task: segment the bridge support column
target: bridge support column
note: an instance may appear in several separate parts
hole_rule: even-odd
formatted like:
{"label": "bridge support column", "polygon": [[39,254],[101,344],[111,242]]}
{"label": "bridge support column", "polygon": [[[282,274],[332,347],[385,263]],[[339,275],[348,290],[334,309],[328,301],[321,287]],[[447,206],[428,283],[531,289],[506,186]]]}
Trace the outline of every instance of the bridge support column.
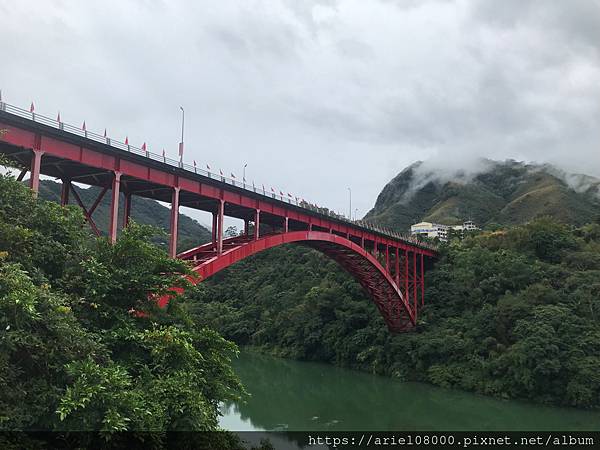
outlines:
{"label": "bridge support column", "polygon": [[424,256],[422,253],[420,256],[420,268],[421,270],[420,279],[421,285],[420,283],[421,289],[421,306],[424,306]]}
{"label": "bridge support column", "polygon": [[69,201],[69,196],[71,188],[71,181],[67,179],[63,179],[62,181],[61,194],[61,203],[60,201],[61,206],[65,206],[68,205]]}
{"label": "bridge support column", "polygon": [[389,246],[390,245],[386,244],[385,263],[385,267],[387,272],[390,273],[390,259],[389,250]]}
{"label": "bridge support column", "polygon": [[400,289],[400,276],[399,257],[399,251],[398,247],[396,247],[395,252],[395,279],[397,287]]}
{"label": "bridge support column", "polygon": [[112,183],[111,198],[110,214],[109,231],[109,238],[111,243],[115,243],[117,238],[119,204],[120,188],[120,184],[121,172],[114,172],[114,175]]}
{"label": "bridge support column", "polygon": [[249,225],[250,221],[248,219],[244,219],[244,236],[247,237],[249,236]]}
{"label": "bridge support column", "polygon": [[125,193],[124,205],[123,224],[123,228],[126,228],[128,225],[130,220],[131,210],[132,195],[129,191]]}
{"label": "bridge support column", "polygon": [[417,293],[418,288],[417,271],[417,256],[416,252],[413,252],[413,286],[414,312],[415,322],[417,318],[418,301],[417,299],[418,291]]}
{"label": "bridge support column", "polygon": [[284,219],[284,231],[286,234],[289,230],[289,219],[290,218],[286,217]]}
{"label": "bridge support column", "polygon": [[410,304],[409,285],[409,254],[407,249],[405,249],[404,254],[404,264],[405,268],[404,272],[405,286],[405,291],[404,293],[407,304]]}
{"label": "bridge support column", "polygon": [[260,209],[256,209],[255,212],[255,216],[254,221],[255,225],[254,232],[254,240],[258,240],[260,236]]}
{"label": "bridge support column", "polygon": [[223,233],[224,211],[224,206],[225,202],[221,199],[219,202],[218,210],[217,225],[217,255],[221,255],[223,251]]}
{"label": "bridge support column", "polygon": [[217,242],[218,222],[218,212],[213,212],[212,215],[212,230],[211,228],[212,234],[212,243],[213,251],[217,251]]}
{"label": "bridge support column", "polygon": [[30,182],[30,187],[33,192],[37,195],[39,191],[39,180],[41,167],[41,163],[42,157],[44,152],[40,150],[36,150],[34,149],[31,161],[31,165],[30,169],[31,173]]}
{"label": "bridge support column", "polygon": [[178,227],[179,205],[179,196],[180,188],[175,186],[172,193],[171,209],[170,226],[170,234],[169,255],[174,258],[177,253]]}

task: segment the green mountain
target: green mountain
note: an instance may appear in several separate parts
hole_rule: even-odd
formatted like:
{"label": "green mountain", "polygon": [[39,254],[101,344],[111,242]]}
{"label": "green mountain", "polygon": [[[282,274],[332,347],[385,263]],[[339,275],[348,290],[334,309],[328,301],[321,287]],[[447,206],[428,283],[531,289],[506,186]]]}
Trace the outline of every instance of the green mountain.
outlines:
{"label": "green mountain", "polygon": [[[161,228],[168,232],[170,225],[170,209],[153,200],[140,197],[133,196],[131,211],[131,218],[138,223],[151,225]],[[178,249],[181,251],[209,241],[211,237],[211,232],[195,220],[180,213],[179,222]],[[107,193],[93,213],[92,218],[100,230],[105,233],[108,228],[110,197]],[[61,189],[61,184],[50,180],[41,180],[40,185],[40,196],[45,199],[60,203]],[[97,187],[90,187],[85,189],[73,186],[86,206],[90,207],[97,197],[101,189]],[[167,237],[162,236],[157,238],[157,242],[166,247],[169,245]],[[122,223],[123,208],[123,198],[121,198],[119,210],[120,214],[119,223]],[[76,204],[75,200],[71,194],[69,204]]]}
{"label": "green mountain", "polygon": [[364,218],[405,232],[412,224],[423,220],[454,225],[472,218],[480,227],[495,223],[503,225],[523,224],[541,216],[550,216],[560,222],[578,225],[592,221],[600,215],[600,180],[586,175],[568,174],[548,165],[534,165],[510,160],[505,162],[485,161],[486,169],[472,177],[459,174],[449,181],[440,181],[439,173],[427,170],[422,162],[415,163],[404,170],[388,183],[378,197],[374,207]]}

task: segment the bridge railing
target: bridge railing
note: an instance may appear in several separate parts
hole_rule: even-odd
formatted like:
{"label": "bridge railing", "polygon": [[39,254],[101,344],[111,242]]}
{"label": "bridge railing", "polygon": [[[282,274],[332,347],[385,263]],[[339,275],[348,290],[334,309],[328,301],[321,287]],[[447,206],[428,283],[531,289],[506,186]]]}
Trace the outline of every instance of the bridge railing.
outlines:
{"label": "bridge railing", "polygon": [[221,173],[217,173],[188,164],[182,161],[169,158],[164,155],[154,153],[142,148],[90,131],[81,127],[74,126],[58,120],[0,101],[0,110],[35,122],[107,145],[188,171],[261,195],[331,217],[344,222],[367,229],[386,236],[413,244],[420,247],[437,250],[437,246],[431,243],[422,241],[414,236],[396,232],[387,228],[378,226],[365,220],[352,220],[342,215],[328,209],[314,205],[290,194],[286,195],[277,194],[273,189],[269,190],[265,189],[263,184],[259,187],[233,177],[228,177]]}

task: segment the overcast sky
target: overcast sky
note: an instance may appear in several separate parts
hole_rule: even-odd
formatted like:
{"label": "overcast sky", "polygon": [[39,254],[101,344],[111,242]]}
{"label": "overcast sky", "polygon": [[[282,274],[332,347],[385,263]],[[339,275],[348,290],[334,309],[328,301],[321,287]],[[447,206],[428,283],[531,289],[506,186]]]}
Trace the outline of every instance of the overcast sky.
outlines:
{"label": "overcast sky", "polygon": [[475,157],[507,158],[556,163],[569,170],[600,176],[600,0],[492,0],[486,1],[418,0],[142,0],[136,1],[114,0],[0,0],[0,86],[6,102],[27,108],[33,99],[38,113],[54,117],[59,109],[64,121],[79,124],[85,119],[89,130],[103,132],[106,127],[110,136],[141,146],[144,141],[158,154],[164,146],[169,156],[176,158],[180,129],[180,104],[186,109],[186,160],[241,175],[243,164],[248,163],[247,178],[346,213],[348,209],[348,187],[352,187],[353,205],[361,217],[373,204],[382,187],[403,168],[416,160],[429,159],[432,165],[448,168],[472,167]]}

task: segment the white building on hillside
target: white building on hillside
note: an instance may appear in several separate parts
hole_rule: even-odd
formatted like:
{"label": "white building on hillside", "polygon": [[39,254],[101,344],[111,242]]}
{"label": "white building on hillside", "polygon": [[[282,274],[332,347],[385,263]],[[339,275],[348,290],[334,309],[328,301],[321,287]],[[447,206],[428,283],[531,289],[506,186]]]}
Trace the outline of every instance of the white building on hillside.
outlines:
{"label": "white building on hillside", "polygon": [[448,225],[429,222],[421,222],[411,226],[411,235],[416,236],[422,236],[430,238],[436,238],[436,237],[442,241],[447,241],[449,229],[458,232],[463,235],[465,231],[472,231],[480,229],[471,221],[467,221],[460,225],[456,225],[452,226]]}

